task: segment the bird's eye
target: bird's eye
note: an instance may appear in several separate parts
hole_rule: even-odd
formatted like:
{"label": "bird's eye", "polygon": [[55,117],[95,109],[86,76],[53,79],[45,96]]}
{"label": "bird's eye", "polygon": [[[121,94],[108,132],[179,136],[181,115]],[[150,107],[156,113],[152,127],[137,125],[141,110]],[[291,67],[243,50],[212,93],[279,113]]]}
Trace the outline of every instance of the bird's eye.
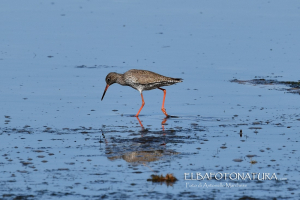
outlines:
{"label": "bird's eye", "polygon": [[110,79],[110,78],[108,78],[107,80],[109,83]]}

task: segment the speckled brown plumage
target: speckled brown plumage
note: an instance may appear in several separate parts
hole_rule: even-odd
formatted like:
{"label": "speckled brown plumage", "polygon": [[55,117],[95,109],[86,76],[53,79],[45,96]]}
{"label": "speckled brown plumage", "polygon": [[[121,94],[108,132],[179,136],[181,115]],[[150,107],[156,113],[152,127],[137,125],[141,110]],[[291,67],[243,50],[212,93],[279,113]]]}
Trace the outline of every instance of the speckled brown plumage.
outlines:
{"label": "speckled brown plumage", "polygon": [[160,87],[172,85],[176,83],[182,82],[182,78],[173,78],[164,76],[150,71],[144,70],[131,69],[123,74],[121,74],[113,72],[109,73],[106,77],[105,80],[107,84],[105,89],[101,100],[103,100],[105,94],[109,86],[115,83],[117,83],[124,86],[129,86],[137,90],[141,93],[142,101],[142,105],[139,111],[136,116],[138,116],[139,113],[143,107],[145,103],[143,98],[142,91],[146,90],[159,89],[163,90],[164,92],[164,97],[163,101],[162,110],[166,116],[168,116],[166,112],[164,107],[164,103],[166,92],[166,90],[161,88]]}

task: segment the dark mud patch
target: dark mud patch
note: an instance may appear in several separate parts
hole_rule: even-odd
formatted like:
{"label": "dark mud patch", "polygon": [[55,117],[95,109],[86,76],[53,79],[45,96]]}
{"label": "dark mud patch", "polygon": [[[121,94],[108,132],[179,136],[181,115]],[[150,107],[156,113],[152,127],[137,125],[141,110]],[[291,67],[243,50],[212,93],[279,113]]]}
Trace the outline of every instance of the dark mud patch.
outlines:
{"label": "dark mud patch", "polygon": [[[300,94],[300,81],[279,81],[275,79],[266,79],[262,78],[260,79],[245,80],[241,80],[235,79],[229,81],[231,82],[241,84],[250,84],[255,86],[259,85],[268,86],[278,86],[270,88],[273,89],[281,91],[285,91],[289,93],[298,94]],[[286,87],[281,87],[284,86]]]}

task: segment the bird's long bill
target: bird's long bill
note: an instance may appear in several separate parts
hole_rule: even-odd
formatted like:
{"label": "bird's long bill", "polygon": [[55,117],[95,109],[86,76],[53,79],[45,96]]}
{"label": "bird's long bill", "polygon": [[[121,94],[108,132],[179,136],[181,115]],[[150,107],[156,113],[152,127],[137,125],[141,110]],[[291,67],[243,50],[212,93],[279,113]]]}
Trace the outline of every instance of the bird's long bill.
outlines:
{"label": "bird's long bill", "polygon": [[108,83],[106,86],[102,97],[101,100],[102,101],[109,86]]}

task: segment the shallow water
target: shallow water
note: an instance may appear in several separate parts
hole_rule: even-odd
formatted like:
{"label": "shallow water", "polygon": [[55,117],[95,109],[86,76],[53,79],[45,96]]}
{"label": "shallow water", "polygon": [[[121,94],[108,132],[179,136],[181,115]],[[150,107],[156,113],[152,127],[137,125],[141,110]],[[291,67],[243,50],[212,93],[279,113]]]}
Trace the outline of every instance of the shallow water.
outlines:
{"label": "shallow water", "polygon": [[[110,1],[98,2],[89,1],[61,2],[10,1],[1,3],[2,45],[0,52],[0,96],[2,119],[0,130],[0,198],[7,199],[19,198],[28,199],[97,199],[101,198],[170,199],[231,199],[248,198],[267,199],[271,198],[286,199],[300,199],[299,184],[299,95],[288,92],[292,88],[277,83],[288,81],[297,82],[300,62],[298,54],[299,45],[299,1],[284,2],[223,2],[214,1],[206,2],[192,1],[188,3],[180,1],[148,2],[133,1],[127,2]],[[102,102],[101,98],[105,85],[104,77],[111,71],[122,73],[133,68],[151,70],[167,76],[183,78],[184,82],[168,87],[165,105],[167,112],[174,117],[166,119],[160,109],[163,96],[162,90],[155,90],[144,92],[145,105],[139,116],[143,128],[135,116],[141,104],[140,94],[131,88],[115,84],[110,86]],[[191,180],[191,172],[196,179],[196,173],[214,173],[220,175],[249,173],[251,177],[244,180],[231,178]],[[171,173],[179,180],[170,185],[148,181],[152,174],[164,175]],[[264,79],[279,81],[271,85],[249,82],[245,84],[233,83],[233,79],[242,80]],[[260,179],[268,173],[270,178],[275,172],[277,180],[253,180],[253,173],[260,173]]]}

